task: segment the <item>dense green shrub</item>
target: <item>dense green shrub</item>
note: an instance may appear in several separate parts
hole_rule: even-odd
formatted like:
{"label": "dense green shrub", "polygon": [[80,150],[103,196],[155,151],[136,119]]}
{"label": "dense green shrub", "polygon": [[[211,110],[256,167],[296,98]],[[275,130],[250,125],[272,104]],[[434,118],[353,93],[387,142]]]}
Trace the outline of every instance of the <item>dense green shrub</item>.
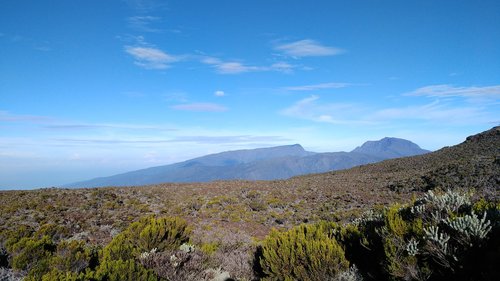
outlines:
{"label": "dense green shrub", "polygon": [[74,272],[68,271],[62,271],[54,268],[49,272],[42,276],[42,281],[86,281],[91,280],[91,276],[88,277],[90,278],[86,278],[85,274],[81,273],[79,274]]}
{"label": "dense green shrub", "polygon": [[181,245],[189,240],[189,235],[190,231],[186,221],[180,218],[160,218],[149,217],[141,219],[137,222],[133,223],[125,230],[114,238],[103,250],[103,259],[114,260],[120,259],[125,260],[136,258],[142,253],[155,249],[160,252],[167,250],[172,250],[176,249]]}
{"label": "dense green shrub", "polygon": [[94,279],[101,280],[100,278],[105,278],[105,280],[152,280],[156,280],[156,276],[153,271],[146,269],[138,262],[145,253],[171,251],[177,250],[181,245],[189,240],[189,236],[190,230],[185,220],[178,218],[162,218],[146,217],[132,224],[126,229],[118,235],[103,249],[101,263],[95,273]]}
{"label": "dense green shrub", "polygon": [[[494,276],[497,272],[492,264],[492,259],[484,259],[485,254],[498,258],[500,251],[497,237],[500,233],[499,224],[499,212],[496,204],[488,203],[483,200],[475,204],[471,203],[470,194],[453,191],[449,191],[442,193],[434,193],[432,191],[408,206],[394,205],[385,210],[380,219],[370,220],[358,220],[357,224],[363,236],[363,240],[367,240],[370,250],[364,253],[364,258],[375,261],[381,261],[378,268],[368,268],[359,263],[359,257],[347,251],[346,255],[350,261],[358,265],[362,272],[366,275],[386,280],[491,280],[482,276]],[[479,272],[478,268],[487,268]]]}
{"label": "dense green shrub", "polygon": [[318,224],[316,225],[301,225],[286,232],[281,232],[274,230],[271,233],[262,243],[262,255],[260,258],[260,264],[267,280],[323,280],[334,277],[337,273],[348,268],[349,264],[344,255],[344,251],[334,238],[328,235],[329,229],[325,229],[326,224]]}
{"label": "dense green shrub", "polygon": [[82,272],[90,266],[94,266],[97,262],[96,259],[97,254],[95,250],[88,247],[86,245],[83,241],[71,240],[73,241],[64,241],[58,244],[55,254],[51,261],[51,267],[59,270],[64,272],[67,271],[77,273]]}
{"label": "dense green shrub", "polygon": [[118,259],[125,260],[132,259],[139,254],[139,250],[135,247],[133,242],[129,239],[126,233],[122,232],[113,238],[113,239],[102,251],[102,259],[105,260],[120,260]]}
{"label": "dense green shrub", "polygon": [[87,274],[86,278],[95,280],[100,281],[154,281],[158,280],[154,272],[151,270],[146,269],[141,265],[137,263],[133,260],[104,260],[100,265],[94,273]]}
{"label": "dense green shrub", "polygon": [[53,224],[47,224],[43,225],[35,231],[27,227],[22,227],[15,231],[3,232],[2,239],[7,248],[4,256],[11,256],[11,267],[16,270],[27,272],[26,280],[96,280],[157,280],[156,273],[143,267],[139,261],[141,253],[147,252],[153,249],[160,251],[176,251],[183,243],[187,242],[190,231],[185,220],[177,218],[160,218],[146,217],[134,223],[114,238],[101,252],[101,257],[99,261],[96,249],[87,247],[83,241],[71,240],[60,240],[66,236],[66,229]]}
{"label": "dense green shrub", "polygon": [[49,236],[44,236],[40,239],[24,237],[10,248],[13,256],[12,261],[12,268],[19,270],[24,270],[28,271],[28,279],[38,280],[39,278],[49,270],[50,263],[52,255],[56,248]]}
{"label": "dense green shrub", "polygon": [[43,236],[49,236],[52,240],[56,242],[61,240],[62,239],[69,237],[69,230],[67,227],[50,223],[48,223],[41,226],[40,227],[33,235],[34,236],[39,238]]}
{"label": "dense green shrub", "polygon": [[190,231],[188,228],[187,222],[183,219],[175,217],[171,218],[160,218],[148,217],[141,220],[130,225],[127,230],[130,239],[135,242],[136,246],[143,251],[147,251],[155,248],[159,251],[172,250],[177,248],[189,240],[189,235]]}
{"label": "dense green shrub", "polygon": [[34,231],[32,227],[30,226],[24,225],[20,225],[19,227],[13,230],[3,230],[0,235],[2,239],[2,241],[6,241],[4,243],[5,248],[10,252],[11,250],[11,246],[18,242],[20,240],[25,237],[31,237],[31,236]]}

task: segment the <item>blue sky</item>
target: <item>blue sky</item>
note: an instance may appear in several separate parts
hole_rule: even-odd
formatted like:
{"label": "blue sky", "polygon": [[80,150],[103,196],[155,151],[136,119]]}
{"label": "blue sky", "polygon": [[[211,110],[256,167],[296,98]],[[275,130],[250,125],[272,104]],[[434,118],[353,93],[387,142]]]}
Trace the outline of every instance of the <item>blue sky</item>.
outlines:
{"label": "blue sky", "polygon": [[5,0],[0,2],[0,188],[32,188],[56,185],[148,167],[172,163],[215,152],[299,143],[311,151],[349,151],[365,141],[390,136],[408,139],[427,149],[434,150],[461,142],[468,136],[498,125],[500,120],[500,1],[221,1],[166,1],[144,0],[116,1],[41,1]]}

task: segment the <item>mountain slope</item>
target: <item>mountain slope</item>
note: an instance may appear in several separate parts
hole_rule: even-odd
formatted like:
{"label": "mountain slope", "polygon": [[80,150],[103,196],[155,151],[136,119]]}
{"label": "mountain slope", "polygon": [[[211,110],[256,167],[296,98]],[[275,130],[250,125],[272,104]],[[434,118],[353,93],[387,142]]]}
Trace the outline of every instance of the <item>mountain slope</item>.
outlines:
{"label": "mountain slope", "polygon": [[[195,228],[194,233],[202,233],[206,237],[215,236],[213,230],[228,233],[242,233],[251,237],[263,238],[273,228],[288,228],[302,223],[322,220],[334,220],[349,221],[370,208],[408,202],[414,196],[420,196],[423,191],[437,188],[474,190],[474,195],[500,202],[500,126],[468,138],[463,143],[423,155],[387,160],[343,170],[299,176],[284,180],[262,181],[218,181],[203,183],[166,183],[126,188],[68,189],[53,188],[28,191],[0,191],[0,226],[40,225],[40,218],[47,218],[64,226],[80,239],[109,242],[116,228],[128,224],[146,215],[163,215],[184,217]],[[252,172],[251,163],[246,163],[247,172]]]}
{"label": "mountain slope", "polygon": [[362,146],[355,148],[352,152],[360,153],[382,157],[387,159],[424,154],[430,152],[430,151],[422,149],[414,143],[407,140],[402,139],[398,138],[391,138],[387,137],[377,141],[369,141],[365,142]]}
{"label": "mountain slope", "polygon": [[347,188],[364,190],[369,189],[383,191],[389,190],[404,194],[430,190],[435,188],[448,189],[477,189],[484,196],[500,197],[500,125],[487,131],[468,137],[463,143],[453,146],[443,148],[437,151],[417,156],[386,160],[378,163],[361,166],[346,170],[332,172],[324,174],[307,175],[291,179],[301,181],[312,181],[320,185],[338,188],[343,185]]}
{"label": "mountain slope", "polygon": [[127,186],[136,185],[155,184],[165,182],[207,182],[217,180],[231,180],[235,179],[254,180],[267,180],[284,179],[299,175],[325,172],[333,170],[345,169],[364,164],[372,163],[391,158],[416,155],[429,152],[420,148],[415,144],[406,140],[391,138],[386,138],[379,141],[368,142],[351,152],[316,153],[306,151],[298,144],[293,145],[245,150],[229,151],[205,156],[174,164],[143,169],[107,177],[98,178],[87,181],[79,182],[67,185],[67,187]]}

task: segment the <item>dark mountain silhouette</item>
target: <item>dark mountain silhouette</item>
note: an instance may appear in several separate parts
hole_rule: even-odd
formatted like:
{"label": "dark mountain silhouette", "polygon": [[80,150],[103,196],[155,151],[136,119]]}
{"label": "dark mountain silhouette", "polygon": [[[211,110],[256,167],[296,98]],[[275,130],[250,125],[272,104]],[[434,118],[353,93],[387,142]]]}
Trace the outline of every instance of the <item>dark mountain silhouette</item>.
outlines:
{"label": "dark mountain silhouette", "polygon": [[267,180],[284,179],[299,175],[345,169],[364,164],[372,163],[387,159],[424,154],[430,151],[421,149],[418,145],[404,139],[390,138],[385,138],[378,141],[369,141],[350,152],[317,153],[306,151],[300,144],[256,149],[231,151],[208,155],[178,163],[133,171],[108,177],[103,177],[65,185],[68,187],[127,186],[153,184],[168,182],[207,182],[217,180],[230,180],[234,179],[255,180]]}

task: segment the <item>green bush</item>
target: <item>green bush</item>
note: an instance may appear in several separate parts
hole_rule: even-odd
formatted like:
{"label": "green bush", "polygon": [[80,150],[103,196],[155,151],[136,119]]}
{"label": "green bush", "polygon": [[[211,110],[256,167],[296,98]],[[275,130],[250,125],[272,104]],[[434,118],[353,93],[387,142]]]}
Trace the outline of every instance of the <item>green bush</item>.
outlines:
{"label": "green bush", "polygon": [[87,274],[86,278],[91,280],[104,281],[154,281],[158,280],[155,274],[152,270],[145,269],[142,265],[138,264],[133,260],[106,260],[98,267],[95,273],[91,273]]}
{"label": "green bush", "polygon": [[102,251],[102,260],[123,260],[134,259],[135,256],[139,254],[140,251],[135,247],[133,242],[129,238],[125,232],[122,232],[113,238],[113,239]]}
{"label": "green bush", "polygon": [[83,241],[72,240],[74,241],[64,241],[57,245],[55,256],[51,259],[51,267],[59,270],[64,272],[68,271],[76,273],[82,272],[91,265],[96,263],[96,251],[86,246]]}
{"label": "green bush", "polygon": [[11,247],[20,240],[25,237],[31,237],[31,236],[34,231],[32,227],[25,225],[20,225],[19,227],[14,230],[5,230],[1,232],[1,235],[2,241],[5,241],[5,246],[8,251],[11,252]]}
{"label": "green bush", "polygon": [[92,278],[96,280],[156,280],[156,276],[154,272],[145,268],[140,264],[136,262],[143,253],[154,251],[160,252],[177,250],[181,245],[189,240],[189,236],[190,231],[185,220],[178,218],[161,218],[147,217],[133,223],[126,229],[118,235],[103,249],[101,263],[95,272]]}
{"label": "green bush", "polygon": [[189,240],[189,235],[190,231],[188,228],[187,222],[183,219],[174,217],[175,218],[160,218],[148,217],[141,220],[130,225],[127,230],[130,238],[141,251],[148,251],[155,248],[159,251],[178,249],[177,248],[181,245]]}
{"label": "green bush", "polygon": [[[409,206],[393,205],[385,210],[379,224],[374,226],[362,221],[358,225],[365,239],[369,241],[370,251],[365,253],[364,258],[375,261],[381,261],[379,270],[375,269],[369,269],[358,263],[360,257],[348,252],[346,254],[350,261],[356,263],[364,273],[377,279],[392,280],[490,280],[482,276],[494,276],[496,266],[491,266],[494,259],[487,259],[486,256],[499,257],[498,239],[493,239],[499,232],[499,220],[497,215],[496,204],[482,200],[473,205],[470,199],[470,194],[451,191],[441,193],[430,192]],[[482,212],[477,215],[474,210]]]}
{"label": "green bush", "polygon": [[141,253],[149,251],[156,248],[158,252],[177,249],[181,245],[189,240],[189,235],[190,231],[186,221],[180,218],[161,218],[147,217],[133,223],[125,230],[114,238],[103,250],[103,258],[109,260],[116,260],[120,259],[125,260],[137,258]]}
{"label": "green bush", "polygon": [[69,237],[69,230],[68,228],[63,226],[50,223],[48,223],[41,226],[40,227],[33,235],[34,236],[38,238],[39,238],[43,236],[49,236],[52,240],[56,242],[61,240],[62,239]]}
{"label": "green bush", "polygon": [[56,248],[49,236],[44,236],[40,239],[36,239],[25,237],[13,245],[12,244],[11,251],[13,256],[12,261],[12,267],[17,270],[24,270],[28,271],[28,279],[36,280],[41,279],[42,275],[49,271],[50,262],[52,255]]}
{"label": "green bush", "polygon": [[334,277],[338,273],[348,268],[349,264],[344,255],[344,251],[334,238],[328,235],[329,229],[325,228],[326,224],[318,224],[316,225],[301,225],[286,232],[281,232],[273,230],[270,235],[266,237],[262,244],[262,255],[260,258],[260,264],[265,275],[265,280],[323,280]]}
{"label": "green bush", "polygon": [[79,274],[74,272],[68,271],[62,271],[54,268],[49,272],[44,275],[43,276],[41,280],[44,281],[84,281],[93,280],[90,278],[86,278],[85,274],[81,273]]}

